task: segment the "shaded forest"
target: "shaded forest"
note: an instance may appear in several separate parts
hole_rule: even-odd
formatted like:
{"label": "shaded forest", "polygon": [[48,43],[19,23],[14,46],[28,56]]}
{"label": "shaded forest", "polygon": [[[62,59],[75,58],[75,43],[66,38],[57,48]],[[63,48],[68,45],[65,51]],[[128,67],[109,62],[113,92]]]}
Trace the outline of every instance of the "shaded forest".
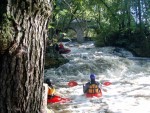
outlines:
{"label": "shaded forest", "polygon": [[55,0],[54,3],[52,19],[49,25],[50,30],[50,34],[49,38],[53,38],[53,34],[55,34],[56,29],[59,29],[65,36],[66,37],[71,39],[76,37],[76,32],[73,30],[69,28],[70,24],[74,21],[76,21],[82,28],[82,25],[80,25],[80,21],[84,21],[86,24],[86,29],[84,29],[84,35],[85,39],[89,38],[95,41],[95,45],[98,46],[114,46],[123,47],[130,50],[136,54],[138,56],[149,57],[150,55],[150,9],[150,0],[91,0],[78,0],[74,1],[70,0]]}

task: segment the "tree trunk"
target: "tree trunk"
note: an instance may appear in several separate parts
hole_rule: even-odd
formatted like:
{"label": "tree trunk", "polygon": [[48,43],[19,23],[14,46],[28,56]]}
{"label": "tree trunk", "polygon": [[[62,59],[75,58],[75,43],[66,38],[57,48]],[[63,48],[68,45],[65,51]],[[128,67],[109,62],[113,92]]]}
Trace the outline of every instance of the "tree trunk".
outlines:
{"label": "tree trunk", "polygon": [[139,18],[137,19],[139,19],[140,31],[141,33],[142,31],[142,21],[141,8],[141,0],[138,0],[138,14]]}
{"label": "tree trunk", "polygon": [[0,0],[1,7],[0,8],[0,65],[0,113],[40,113],[42,98],[42,88],[44,72],[44,57],[45,49],[47,34],[47,25],[49,18],[51,14],[51,4],[49,0]]}

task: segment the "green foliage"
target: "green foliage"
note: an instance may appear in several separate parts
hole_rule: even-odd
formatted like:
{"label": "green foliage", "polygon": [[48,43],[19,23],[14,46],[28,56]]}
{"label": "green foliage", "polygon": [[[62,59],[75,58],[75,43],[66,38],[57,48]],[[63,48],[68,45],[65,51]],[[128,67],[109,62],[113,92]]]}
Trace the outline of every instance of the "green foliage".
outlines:
{"label": "green foliage", "polygon": [[98,34],[100,35],[96,35],[98,36],[94,38],[95,40],[95,46],[100,47],[105,46],[105,41],[104,37],[101,36],[103,35]]}
{"label": "green foliage", "polygon": [[[54,23],[52,25],[54,29],[58,29],[58,28],[65,32],[72,21],[77,19],[90,21],[86,23],[87,27],[86,31],[88,31],[88,29],[92,28],[94,29],[96,33],[95,34],[91,32],[85,32],[91,37],[95,37],[94,40],[95,40],[97,45],[102,45],[100,46],[108,45],[129,46],[127,45],[134,46],[139,45],[139,42],[143,39],[144,40],[146,36],[145,31],[145,27],[150,28],[150,24],[149,21],[150,15],[149,11],[150,7],[149,4],[149,0],[98,0],[60,0],[55,2],[54,15],[53,13],[54,18],[52,23]],[[136,33],[137,29],[139,30],[140,34]],[[139,37],[138,40],[141,40],[137,41],[135,37]],[[144,32],[144,37],[140,35]],[[149,31],[149,29],[146,30]],[[140,43],[143,44],[145,43]]]}
{"label": "green foliage", "polygon": [[9,42],[11,38],[13,33],[12,32],[12,24],[11,17],[9,15],[3,14],[3,18],[0,24],[1,28],[0,29],[1,32],[0,37],[2,42],[2,39],[4,43],[9,43]]}
{"label": "green foliage", "polygon": [[8,39],[11,37],[11,28],[10,27],[12,26],[12,22],[7,18],[11,18],[7,16],[9,15],[4,14],[3,17],[3,19],[0,24],[1,28],[1,36],[5,39],[7,40]]}
{"label": "green foliage", "polygon": [[12,28],[12,24],[11,17],[9,15],[3,14],[1,19],[2,21],[0,23],[0,54],[3,54],[6,49],[10,46],[11,39],[13,34]]}

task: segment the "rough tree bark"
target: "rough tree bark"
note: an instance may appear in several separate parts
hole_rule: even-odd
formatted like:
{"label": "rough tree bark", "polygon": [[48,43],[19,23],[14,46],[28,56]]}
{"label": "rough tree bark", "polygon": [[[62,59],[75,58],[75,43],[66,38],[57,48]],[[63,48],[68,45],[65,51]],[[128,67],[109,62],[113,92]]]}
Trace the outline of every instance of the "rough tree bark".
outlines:
{"label": "rough tree bark", "polygon": [[47,25],[49,18],[51,14],[51,4],[50,0],[0,0],[1,7],[0,8],[0,113],[40,113],[40,110],[42,98],[42,89],[44,70],[44,57],[45,47],[47,35]]}

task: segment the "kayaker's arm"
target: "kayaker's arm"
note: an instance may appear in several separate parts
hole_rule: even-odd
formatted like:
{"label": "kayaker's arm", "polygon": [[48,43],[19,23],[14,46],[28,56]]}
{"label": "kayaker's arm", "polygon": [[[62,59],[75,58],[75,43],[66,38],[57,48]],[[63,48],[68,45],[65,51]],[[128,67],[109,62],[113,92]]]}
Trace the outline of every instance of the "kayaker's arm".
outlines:
{"label": "kayaker's arm", "polygon": [[89,85],[87,84],[85,85],[83,85],[83,91],[85,94],[88,90]]}
{"label": "kayaker's arm", "polygon": [[100,81],[99,86],[99,88],[102,89],[102,85]]}
{"label": "kayaker's arm", "polygon": [[107,92],[107,90],[103,88],[103,84],[100,82],[99,84],[99,88],[103,90],[105,92]]}
{"label": "kayaker's arm", "polygon": [[103,88],[103,85],[100,81],[99,85],[100,89],[101,89],[105,92],[107,92],[107,90]]}

